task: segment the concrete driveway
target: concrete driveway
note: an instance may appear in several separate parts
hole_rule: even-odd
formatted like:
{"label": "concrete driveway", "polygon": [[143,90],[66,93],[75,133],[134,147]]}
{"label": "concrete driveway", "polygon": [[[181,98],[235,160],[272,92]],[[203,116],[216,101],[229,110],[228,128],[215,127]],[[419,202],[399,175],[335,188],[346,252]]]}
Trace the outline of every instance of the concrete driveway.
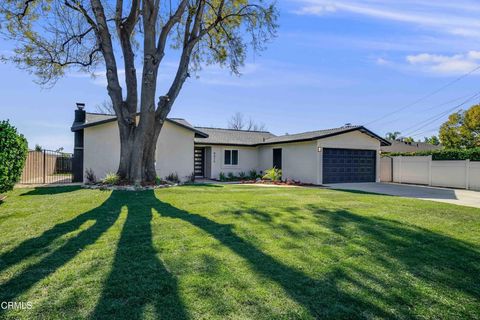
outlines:
{"label": "concrete driveway", "polygon": [[340,184],[331,184],[326,186],[330,188],[342,190],[352,190],[382,194],[396,196],[450,203],[453,204],[480,208],[480,192],[476,191],[444,188],[390,183],[342,183]]}

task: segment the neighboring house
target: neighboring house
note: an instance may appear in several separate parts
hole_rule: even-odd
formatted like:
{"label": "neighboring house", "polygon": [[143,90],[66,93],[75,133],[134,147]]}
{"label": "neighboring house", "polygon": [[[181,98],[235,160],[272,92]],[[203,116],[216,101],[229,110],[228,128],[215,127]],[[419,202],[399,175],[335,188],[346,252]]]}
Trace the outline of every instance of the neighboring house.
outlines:
{"label": "neighboring house", "polygon": [[[362,126],[347,126],[339,128],[279,136],[263,131],[248,131],[199,127],[194,127],[184,120],[171,118],[166,121],[157,143],[156,169],[159,177],[164,177],[175,172],[184,180],[193,174],[198,178],[218,179],[221,172],[227,174],[231,172],[235,174],[252,170],[259,172],[274,167],[282,169],[283,179],[292,179],[307,183],[317,184],[347,182],[371,182],[380,181],[380,146],[389,146],[389,142]],[[78,109],[72,129],[75,133],[74,174],[76,181],[82,181],[86,170],[91,168],[100,179],[107,173],[116,171],[119,163],[120,145],[118,127],[115,116],[87,113],[82,109]]]}
{"label": "neighboring house", "polygon": [[392,140],[388,139],[391,145],[381,147],[381,152],[413,152],[426,151],[442,149],[442,146],[438,145],[433,145],[428,143],[422,142],[407,142],[399,140]]}

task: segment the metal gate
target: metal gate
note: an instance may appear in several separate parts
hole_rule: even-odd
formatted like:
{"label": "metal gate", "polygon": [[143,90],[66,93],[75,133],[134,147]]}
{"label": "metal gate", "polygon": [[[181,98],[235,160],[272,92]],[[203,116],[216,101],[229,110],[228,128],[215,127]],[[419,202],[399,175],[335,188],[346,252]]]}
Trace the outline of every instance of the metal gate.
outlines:
{"label": "metal gate", "polygon": [[72,183],[72,154],[48,150],[43,150],[41,151],[29,151],[20,181],[21,184],[55,184]]}

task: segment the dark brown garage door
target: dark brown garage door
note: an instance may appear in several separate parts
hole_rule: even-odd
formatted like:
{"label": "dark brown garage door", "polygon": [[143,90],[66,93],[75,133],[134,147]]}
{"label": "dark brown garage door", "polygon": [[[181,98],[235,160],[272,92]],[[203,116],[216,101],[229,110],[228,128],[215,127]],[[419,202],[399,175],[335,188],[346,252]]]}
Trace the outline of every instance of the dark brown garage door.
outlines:
{"label": "dark brown garage door", "polygon": [[332,183],[370,182],[376,182],[376,150],[370,150],[342,149],[336,148],[323,148],[323,184]]}

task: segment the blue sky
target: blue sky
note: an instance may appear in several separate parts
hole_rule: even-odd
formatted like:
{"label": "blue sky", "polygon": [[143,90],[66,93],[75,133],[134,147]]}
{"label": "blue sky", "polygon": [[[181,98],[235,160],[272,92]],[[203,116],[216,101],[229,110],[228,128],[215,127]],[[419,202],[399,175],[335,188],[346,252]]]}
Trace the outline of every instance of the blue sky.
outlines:
{"label": "blue sky", "polygon": [[[261,55],[249,56],[239,78],[216,66],[206,67],[196,76],[188,80],[170,115],[185,118],[195,125],[225,127],[231,115],[238,111],[266,125],[267,129],[276,134],[292,133],[340,126],[346,123],[361,124],[382,135],[389,131],[398,131],[419,138],[434,134],[449,112],[480,90],[478,85],[480,70],[408,108],[403,107],[465,74],[480,65],[480,5],[474,1],[414,0],[342,0],[334,1],[312,0],[281,0],[278,36]],[[95,111],[95,106],[107,99],[104,77],[100,71],[96,78],[73,71],[63,78],[51,89],[42,88],[33,82],[34,77],[12,65],[0,64],[0,93],[2,100],[0,119],[9,119],[27,138],[31,147],[37,143],[47,148],[72,150],[73,136],[69,131],[76,102],[86,102],[88,111]],[[168,86],[175,59],[170,57],[161,69],[159,96]],[[12,44],[0,42],[0,52],[8,52]],[[464,107],[477,103],[479,99],[471,99]],[[384,118],[387,114],[403,108],[401,111]]]}

